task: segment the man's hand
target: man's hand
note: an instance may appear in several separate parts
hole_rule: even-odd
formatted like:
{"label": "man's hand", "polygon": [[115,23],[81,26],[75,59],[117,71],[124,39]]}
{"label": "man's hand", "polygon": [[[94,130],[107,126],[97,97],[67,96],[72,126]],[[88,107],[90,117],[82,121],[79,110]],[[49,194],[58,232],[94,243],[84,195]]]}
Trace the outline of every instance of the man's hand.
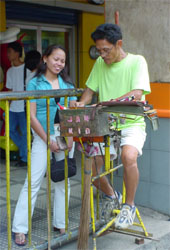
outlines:
{"label": "man's hand", "polygon": [[92,97],[95,92],[88,88],[86,88],[83,93],[81,98],[79,102],[76,102],[72,103],[72,107],[83,107],[87,104],[91,103]]}
{"label": "man's hand", "polygon": [[85,106],[84,102],[80,101],[81,102],[74,102],[74,104],[72,104],[72,107],[84,107]]}
{"label": "man's hand", "polygon": [[129,92],[124,95],[119,97],[116,99],[112,99],[112,101],[117,100],[117,101],[120,100],[120,101],[127,98],[131,97],[132,98],[133,96],[133,100],[137,100],[140,101],[142,97],[143,93],[143,90],[138,89],[134,89],[136,90],[133,90]]}

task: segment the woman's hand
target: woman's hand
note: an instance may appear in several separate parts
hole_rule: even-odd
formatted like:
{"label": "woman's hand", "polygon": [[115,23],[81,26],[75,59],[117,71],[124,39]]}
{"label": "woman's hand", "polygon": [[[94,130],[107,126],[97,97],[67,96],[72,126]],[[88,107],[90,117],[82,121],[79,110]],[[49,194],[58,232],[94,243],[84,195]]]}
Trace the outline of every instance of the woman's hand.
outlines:
{"label": "woman's hand", "polygon": [[51,152],[59,152],[60,150],[60,149],[56,141],[52,140],[50,140],[50,148]]}

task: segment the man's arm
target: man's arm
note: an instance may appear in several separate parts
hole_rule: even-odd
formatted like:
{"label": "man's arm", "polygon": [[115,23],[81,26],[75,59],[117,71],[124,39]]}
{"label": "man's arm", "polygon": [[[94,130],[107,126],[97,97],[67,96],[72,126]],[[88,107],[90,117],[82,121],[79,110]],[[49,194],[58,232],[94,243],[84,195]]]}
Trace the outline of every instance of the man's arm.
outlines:
{"label": "man's arm", "polygon": [[134,96],[134,99],[139,101],[140,100],[141,100],[143,94],[143,90],[137,89],[135,90],[133,90],[129,92],[122,96],[121,96],[115,100],[119,100],[130,96]]}
{"label": "man's arm", "polygon": [[90,89],[91,88],[86,88],[83,93],[81,97],[80,102],[75,102],[74,107],[81,107],[85,106],[85,105],[90,103],[92,99],[93,95],[95,92]]}

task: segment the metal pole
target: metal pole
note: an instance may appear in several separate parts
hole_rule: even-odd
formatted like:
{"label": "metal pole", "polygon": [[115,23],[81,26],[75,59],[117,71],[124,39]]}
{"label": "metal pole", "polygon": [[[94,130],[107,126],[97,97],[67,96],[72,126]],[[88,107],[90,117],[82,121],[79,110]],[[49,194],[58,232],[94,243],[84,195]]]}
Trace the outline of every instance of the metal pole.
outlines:
{"label": "metal pole", "polygon": [[31,220],[32,210],[31,193],[31,142],[31,135],[30,118],[30,101],[28,100],[27,99],[26,104],[27,126],[27,162],[28,184],[28,230],[29,228],[28,238],[29,246],[31,246],[32,238],[32,218]]}
{"label": "metal pole", "polygon": [[6,106],[5,107],[5,122],[6,140],[6,186],[7,190],[6,191],[7,209],[7,219],[8,237],[8,250],[12,249],[11,248],[11,212],[10,195],[10,162],[9,145],[9,111],[9,102],[7,99],[5,102]]}
{"label": "metal pole", "polygon": [[50,110],[50,98],[47,98],[47,130],[47,212],[48,230],[48,250],[51,250],[51,183],[50,170],[51,172],[50,165],[50,114],[49,116]]}

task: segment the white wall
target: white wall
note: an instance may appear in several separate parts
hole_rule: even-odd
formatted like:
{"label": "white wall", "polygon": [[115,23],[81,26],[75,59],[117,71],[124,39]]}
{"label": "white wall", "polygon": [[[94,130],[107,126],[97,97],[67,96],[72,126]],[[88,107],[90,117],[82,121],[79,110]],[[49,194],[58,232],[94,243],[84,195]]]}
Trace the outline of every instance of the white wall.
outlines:
{"label": "white wall", "polygon": [[141,54],[147,59],[150,74],[150,78],[151,82],[170,82],[170,0],[105,0],[106,6],[105,10],[106,18],[106,22],[110,22],[114,23],[114,15],[115,11],[119,11],[119,25],[121,26],[123,33],[124,49],[129,52],[137,54]]}

